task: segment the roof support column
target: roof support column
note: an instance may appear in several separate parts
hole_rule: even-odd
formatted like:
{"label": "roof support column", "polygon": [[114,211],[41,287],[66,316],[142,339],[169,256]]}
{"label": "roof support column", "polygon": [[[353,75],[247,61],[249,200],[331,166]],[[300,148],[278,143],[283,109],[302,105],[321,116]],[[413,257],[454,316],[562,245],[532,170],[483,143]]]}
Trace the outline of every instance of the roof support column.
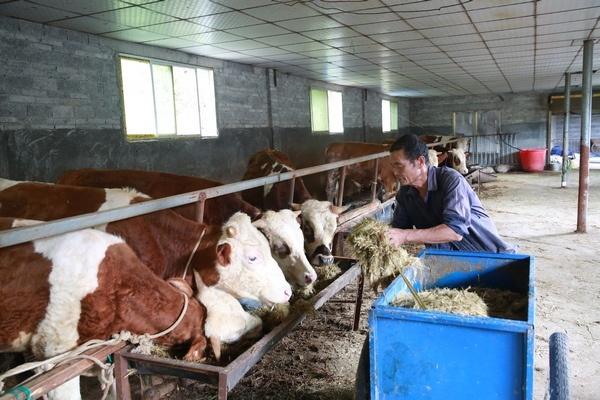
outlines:
{"label": "roof support column", "polygon": [[577,232],[584,233],[587,231],[587,221],[589,174],[589,164],[590,148],[591,126],[592,88],[593,52],[593,40],[584,40],[583,67],[582,97],[581,116],[581,131],[580,154],[579,186],[578,199]]}

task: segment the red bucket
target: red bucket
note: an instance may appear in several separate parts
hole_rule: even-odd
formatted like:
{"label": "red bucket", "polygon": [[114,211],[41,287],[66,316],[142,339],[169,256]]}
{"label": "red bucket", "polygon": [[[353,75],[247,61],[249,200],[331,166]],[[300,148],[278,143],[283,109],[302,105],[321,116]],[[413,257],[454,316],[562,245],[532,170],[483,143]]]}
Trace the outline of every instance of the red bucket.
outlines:
{"label": "red bucket", "polygon": [[544,170],[546,153],[546,148],[528,148],[526,149],[521,149],[519,153],[520,157],[521,165],[523,170],[529,172],[539,172]]}

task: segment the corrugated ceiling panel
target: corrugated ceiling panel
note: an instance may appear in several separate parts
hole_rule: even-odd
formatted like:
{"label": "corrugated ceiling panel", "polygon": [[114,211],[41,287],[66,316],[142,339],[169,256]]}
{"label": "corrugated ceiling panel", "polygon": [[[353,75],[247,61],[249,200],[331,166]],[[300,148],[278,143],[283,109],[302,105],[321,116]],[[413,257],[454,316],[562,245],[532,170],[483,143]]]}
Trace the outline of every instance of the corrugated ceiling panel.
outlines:
{"label": "corrugated ceiling panel", "polygon": [[143,42],[153,40],[163,39],[167,39],[167,36],[147,31],[140,29],[129,29],[127,30],[105,33],[101,35],[104,36],[116,39],[137,42]]}
{"label": "corrugated ceiling panel", "polygon": [[523,28],[530,27],[534,26],[534,17],[521,17],[519,18],[515,18],[498,20],[486,22],[479,22],[475,23],[477,28],[481,32],[485,32],[502,30]]}
{"label": "corrugated ceiling panel", "polygon": [[[187,19],[231,11],[231,9],[215,3],[211,2],[192,0],[171,0],[167,1],[152,2],[143,6],[154,11],[173,16],[178,18]],[[81,0],[70,0],[78,2]]]}
{"label": "corrugated ceiling panel", "polygon": [[123,25],[110,21],[102,20],[91,17],[84,16],[60,21],[52,22],[51,25],[68,29],[97,34],[114,31],[128,29],[127,25]]}
{"label": "corrugated ceiling panel", "polygon": [[[324,43],[330,46],[335,47],[345,47],[372,44],[377,43],[371,39],[364,36],[356,36],[354,37],[349,37],[336,39],[326,40],[320,40]],[[307,35],[312,32],[306,32]]]}
{"label": "corrugated ceiling panel", "polygon": [[245,10],[246,13],[257,18],[272,22],[284,20],[301,18],[315,16],[319,15],[319,13],[304,5],[288,3],[286,4],[273,4],[262,7],[252,8]]}
{"label": "corrugated ceiling panel", "polygon": [[215,15],[192,18],[191,21],[202,25],[211,27],[215,29],[228,29],[259,24],[263,22],[255,18],[236,11],[237,12],[231,12]]}
{"label": "corrugated ceiling panel", "polygon": [[341,26],[338,22],[324,16],[316,16],[314,17],[310,17],[277,22],[277,24],[285,28],[298,32],[307,31],[330,28]]}
{"label": "corrugated ceiling panel", "polygon": [[257,41],[252,40],[248,39],[249,40],[244,40],[227,42],[218,44],[218,47],[228,50],[235,51],[248,50],[267,47],[268,46]]}
{"label": "corrugated ceiling panel", "polygon": [[534,9],[533,2],[521,2],[521,4],[476,9],[467,11],[474,22],[482,22],[489,21],[528,16],[534,15]]}
{"label": "corrugated ceiling panel", "polygon": [[272,24],[261,24],[231,29],[224,30],[228,33],[234,34],[240,36],[248,38],[255,38],[272,36],[277,35],[289,34],[290,32],[283,28],[276,26]]}
{"label": "corrugated ceiling panel", "polygon": [[276,46],[312,42],[310,38],[305,37],[305,36],[294,33],[290,34],[280,35],[274,36],[262,37],[256,40],[264,43],[269,45]]}
{"label": "corrugated ceiling panel", "polygon": [[189,35],[202,33],[212,31],[212,28],[185,21],[174,21],[161,24],[153,25],[144,27],[144,29],[150,31],[165,35],[166,36],[172,36],[172,37]]}
{"label": "corrugated ceiling panel", "polygon": [[168,22],[175,21],[175,18],[138,7],[127,8],[100,13],[93,15],[97,18],[112,21],[132,27],[140,27],[157,24]]}
{"label": "corrugated ceiling panel", "polygon": [[441,15],[435,15],[426,17],[414,18],[410,18],[405,21],[417,29],[435,28],[436,27],[449,26],[465,24],[469,24],[470,22],[466,14],[462,11],[457,13],[449,13]]}
{"label": "corrugated ceiling panel", "polygon": [[241,37],[224,32],[218,31],[213,31],[194,35],[186,36],[183,38],[190,40],[200,43],[209,44],[214,44],[241,40]]}
{"label": "corrugated ceiling panel", "polygon": [[409,31],[413,29],[407,24],[399,20],[395,21],[390,21],[371,24],[361,25],[354,25],[353,29],[363,34],[369,35],[373,35],[387,33]]}
{"label": "corrugated ceiling panel", "polygon": [[[131,7],[131,4],[116,0],[89,0],[85,1],[79,0],[43,0],[43,5],[61,10],[68,11],[72,13],[89,14],[118,9],[127,7]],[[7,2],[5,1],[0,1],[0,2]]]}
{"label": "corrugated ceiling panel", "polygon": [[13,2],[0,4],[0,14],[4,15],[28,20],[38,22],[46,22],[58,20],[71,17],[76,17],[77,14],[70,12],[54,9],[26,2],[21,0]]}
{"label": "corrugated ceiling panel", "polygon": [[359,36],[360,34],[355,31],[351,29],[342,27],[332,28],[307,32],[304,34],[307,36],[314,39],[323,41],[328,39],[347,38]]}

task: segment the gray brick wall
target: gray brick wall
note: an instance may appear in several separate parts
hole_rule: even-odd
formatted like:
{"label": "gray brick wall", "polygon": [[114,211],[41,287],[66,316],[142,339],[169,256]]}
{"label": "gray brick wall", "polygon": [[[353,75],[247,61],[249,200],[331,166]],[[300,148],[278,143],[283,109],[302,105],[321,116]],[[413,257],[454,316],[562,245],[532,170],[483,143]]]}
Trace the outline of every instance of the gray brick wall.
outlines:
{"label": "gray brick wall", "polygon": [[[251,154],[271,143],[290,154],[299,167],[321,162],[325,147],[332,141],[363,140],[363,89],[339,86],[279,72],[277,86],[273,86],[273,71],[242,64],[202,57],[167,49],[120,41],[4,17],[0,17],[0,141],[0,176],[22,179],[53,180],[66,169],[89,167],[151,169],[204,176],[227,181],[239,179]],[[117,57],[120,53],[214,68],[219,139],[187,138],[170,140],[127,142],[121,128],[121,103],[117,72]],[[343,91],[345,133],[341,135],[316,135],[311,133],[309,91],[310,85],[321,86]],[[381,94],[368,89],[364,115],[370,140],[381,141]],[[400,115],[409,113],[409,101],[404,99],[400,108]],[[272,126],[269,125],[269,93],[271,97]]]}

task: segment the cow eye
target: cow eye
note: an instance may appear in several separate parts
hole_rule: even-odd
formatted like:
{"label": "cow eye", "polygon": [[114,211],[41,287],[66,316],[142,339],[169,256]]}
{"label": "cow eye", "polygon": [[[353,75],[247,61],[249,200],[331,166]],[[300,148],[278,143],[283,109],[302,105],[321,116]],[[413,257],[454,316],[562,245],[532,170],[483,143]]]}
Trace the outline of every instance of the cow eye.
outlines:
{"label": "cow eye", "polygon": [[289,246],[284,243],[279,245],[274,246],[273,250],[277,255],[280,258],[284,258],[290,255],[291,253]]}

